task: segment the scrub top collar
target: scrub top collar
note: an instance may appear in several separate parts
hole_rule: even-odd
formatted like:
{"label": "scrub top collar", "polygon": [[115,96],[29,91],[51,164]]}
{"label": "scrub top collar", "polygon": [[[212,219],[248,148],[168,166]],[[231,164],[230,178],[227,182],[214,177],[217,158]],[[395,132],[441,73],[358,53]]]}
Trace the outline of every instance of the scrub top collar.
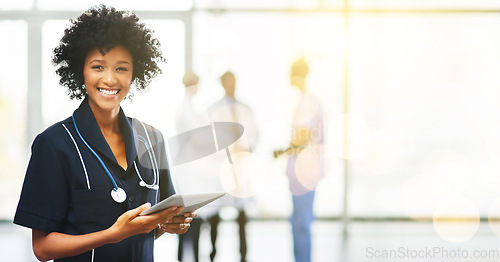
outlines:
{"label": "scrub top collar", "polygon": [[[93,113],[89,105],[88,98],[85,98],[77,110],[75,110],[75,120],[79,130],[83,137],[93,149],[97,151],[101,157],[103,156],[113,161],[117,165],[119,165],[112,151],[104,137],[97,123]],[[119,127],[123,135],[125,143],[127,160],[127,169],[129,169],[133,166],[133,162],[137,156],[137,150],[136,150],[138,143],[137,134],[131,123],[127,118],[122,108],[120,106],[119,117]]]}

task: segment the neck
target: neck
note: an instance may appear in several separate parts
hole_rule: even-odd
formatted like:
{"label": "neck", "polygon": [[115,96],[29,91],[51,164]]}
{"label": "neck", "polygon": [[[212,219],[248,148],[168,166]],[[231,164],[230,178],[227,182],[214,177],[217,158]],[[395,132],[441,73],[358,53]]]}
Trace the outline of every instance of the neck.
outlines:
{"label": "neck", "polygon": [[119,112],[119,108],[114,109],[110,111],[106,111],[98,108],[90,104],[93,113],[97,123],[103,134],[119,133],[119,127],[118,120]]}
{"label": "neck", "polygon": [[299,90],[301,94],[304,94],[306,91],[305,83],[300,83],[302,84],[297,84],[296,86],[298,90]]}

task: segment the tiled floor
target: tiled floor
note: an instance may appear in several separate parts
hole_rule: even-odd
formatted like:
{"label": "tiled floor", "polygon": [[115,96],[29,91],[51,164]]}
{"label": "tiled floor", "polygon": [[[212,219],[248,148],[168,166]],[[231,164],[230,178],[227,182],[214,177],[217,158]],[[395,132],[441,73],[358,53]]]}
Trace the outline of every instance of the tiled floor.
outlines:
{"label": "tiled floor", "polygon": [[[476,233],[469,239],[462,242],[450,242],[440,237],[436,232],[432,223],[420,222],[361,222],[351,223],[349,227],[349,237],[342,238],[342,226],[339,222],[327,221],[316,221],[313,227],[313,262],[328,262],[332,261],[349,262],[390,262],[394,261],[408,262],[412,261],[481,262],[500,261],[499,248],[499,239],[490,229],[488,223],[481,223]],[[250,221],[247,228],[248,240],[248,262],[293,262],[292,244],[289,224],[284,220],[279,221]],[[0,223],[0,261],[36,261],[32,254],[30,242],[30,231],[13,225],[9,223]],[[217,244],[218,250],[216,261],[221,262],[239,261],[239,249],[237,227],[235,223],[226,221],[220,224],[219,236]],[[156,242],[155,253],[156,261],[176,261],[177,253],[177,236],[171,235],[165,235]],[[203,226],[200,245],[201,262],[209,261],[210,245],[208,229]]]}

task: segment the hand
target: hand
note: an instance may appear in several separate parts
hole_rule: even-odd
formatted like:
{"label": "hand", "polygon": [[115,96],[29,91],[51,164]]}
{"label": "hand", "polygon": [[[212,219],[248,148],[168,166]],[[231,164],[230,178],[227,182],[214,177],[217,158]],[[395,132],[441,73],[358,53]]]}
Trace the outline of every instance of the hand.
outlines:
{"label": "hand", "polygon": [[285,154],[288,156],[294,155],[298,155],[305,147],[305,146],[292,145],[284,149],[276,150],[273,151],[273,157],[276,158],[280,157],[281,155]]}
{"label": "hand", "polygon": [[190,227],[190,223],[196,216],[197,218],[197,213],[195,211],[186,213],[182,216],[178,216],[174,217],[165,223],[159,224],[160,228],[164,232],[175,234],[183,234],[187,232],[187,231]]}
{"label": "hand", "polygon": [[118,242],[128,237],[133,236],[139,234],[148,233],[158,227],[158,225],[166,222],[172,220],[176,216],[182,212],[183,207],[171,207],[159,212],[153,214],[140,216],[142,215],[139,214],[151,206],[150,202],[139,207],[128,211],[121,215],[116,221],[109,229],[109,230],[113,232],[116,237],[115,239],[117,243]]}

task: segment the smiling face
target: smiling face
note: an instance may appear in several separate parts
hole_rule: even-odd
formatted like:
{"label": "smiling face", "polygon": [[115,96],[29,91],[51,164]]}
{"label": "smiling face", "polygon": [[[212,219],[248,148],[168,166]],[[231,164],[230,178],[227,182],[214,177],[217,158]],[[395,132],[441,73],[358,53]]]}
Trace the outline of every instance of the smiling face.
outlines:
{"label": "smiling face", "polygon": [[88,94],[89,104],[95,114],[99,112],[102,113],[109,112],[107,113],[118,114],[121,101],[125,98],[129,91],[133,76],[133,60],[129,51],[122,46],[118,45],[102,55],[97,48],[89,52],[85,60],[83,72],[85,87]]}

